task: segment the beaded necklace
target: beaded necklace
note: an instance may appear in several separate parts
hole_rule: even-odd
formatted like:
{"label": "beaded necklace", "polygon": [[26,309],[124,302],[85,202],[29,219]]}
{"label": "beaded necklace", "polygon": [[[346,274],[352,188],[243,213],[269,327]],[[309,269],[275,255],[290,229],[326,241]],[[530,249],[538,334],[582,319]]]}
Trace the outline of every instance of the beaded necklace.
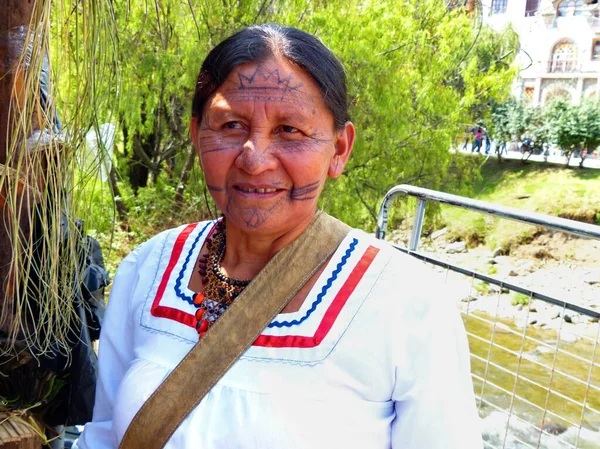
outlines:
{"label": "beaded necklace", "polygon": [[250,280],[238,280],[230,278],[223,274],[221,266],[221,261],[225,251],[226,243],[226,233],[225,220],[224,218],[216,224],[214,235],[206,239],[207,254],[200,257],[198,264],[198,272],[202,278],[204,292],[194,294],[193,302],[197,309],[195,315],[196,321],[196,328],[200,339],[204,336],[209,327],[222,315],[250,282]]}

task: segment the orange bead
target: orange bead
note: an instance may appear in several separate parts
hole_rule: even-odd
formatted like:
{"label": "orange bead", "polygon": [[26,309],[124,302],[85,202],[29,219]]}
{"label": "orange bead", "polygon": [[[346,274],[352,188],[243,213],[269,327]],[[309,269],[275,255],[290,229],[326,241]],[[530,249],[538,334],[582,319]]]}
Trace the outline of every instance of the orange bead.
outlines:
{"label": "orange bead", "polygon": [[195,316],[197,320],[201,320],[205,312],[206,311],[202,308],[201,308],[196,311]]}
{"label": "orange bead", "polygon": [[208,330],[209,324],[207,320],[203,320],[200,322],[200,326],[197,329],[199,333],[205,332]]}
{"label": "orange bead", "polygon": [[206,332],[201,332],[199,335],[199,339],[203,338],[206,334]]}
{"label": "orange bead", "polygon": [[197,293],[193,300],[194,304],[199,305],[201,305],[203,302],[205,297],[204,293]]}

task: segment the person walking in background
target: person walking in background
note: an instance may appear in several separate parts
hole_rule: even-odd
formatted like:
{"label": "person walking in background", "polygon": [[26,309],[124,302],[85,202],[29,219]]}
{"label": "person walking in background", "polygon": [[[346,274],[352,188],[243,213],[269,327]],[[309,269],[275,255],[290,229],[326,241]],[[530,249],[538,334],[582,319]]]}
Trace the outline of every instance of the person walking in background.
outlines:
{"label": "person walking in background", "polygon": [[472,153],[475,152],[480,153],[481,147],[482,149],[482,138],[483,140],[484,131],[482,127],[478,126],[475,130],[474,135],[475,135],[473,144],[472,149]]}
{"label": "person walking in background", "polygon": [[465,139],[464,144],[462,149],[463,151],[467,151],[468,150],[468,146],[471,135],[473,135],[475,130],[475,127],[467,127],[469,128],[465,129]]}
{"label": "person walking in background", "polygon": [[485,146],[485,153],[487,156],[490,152],[491,146],[491,142],[488,130],[486,129],[488,128],[483,128],[484,132]]}

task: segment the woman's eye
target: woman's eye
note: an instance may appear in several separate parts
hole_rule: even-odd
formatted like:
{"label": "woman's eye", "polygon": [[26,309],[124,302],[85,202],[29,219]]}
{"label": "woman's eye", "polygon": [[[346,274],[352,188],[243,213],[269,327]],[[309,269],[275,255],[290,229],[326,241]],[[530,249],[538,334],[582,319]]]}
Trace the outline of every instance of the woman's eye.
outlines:
{"label": "woman's eye", "polygon": [[232,122],[227,122],[224,126],[225,128],[230,129],[243,129],[243,125],[239,122],[235,121],[230,121]]}
{"label": "woman's eye", "polygon": [[280,129],[281,129],[282,132],[287,133],[295,134],[300,132],[297,128],[287,125],[282,125]]}

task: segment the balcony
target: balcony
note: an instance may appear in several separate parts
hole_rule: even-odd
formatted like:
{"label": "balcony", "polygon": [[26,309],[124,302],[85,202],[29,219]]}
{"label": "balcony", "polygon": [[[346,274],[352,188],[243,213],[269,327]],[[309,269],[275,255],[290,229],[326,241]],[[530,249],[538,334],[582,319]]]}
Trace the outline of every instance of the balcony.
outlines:
{"label": "balcony", "polygon": [[521,76],[525,78],[535,78],[539,77],[546,78],[568,79],[573,78],[592,78],[596,79],[600,78],[600,61],[576,59],[572,60],[562,60],[548,60],[536,61],[521,71]]}
{"label": "balcony", "polygon": [[577,72],[581,71],[581,63],[577,60],[566,60],[554,59],[546,62],[547,68],[547,73],[570,73]]}

